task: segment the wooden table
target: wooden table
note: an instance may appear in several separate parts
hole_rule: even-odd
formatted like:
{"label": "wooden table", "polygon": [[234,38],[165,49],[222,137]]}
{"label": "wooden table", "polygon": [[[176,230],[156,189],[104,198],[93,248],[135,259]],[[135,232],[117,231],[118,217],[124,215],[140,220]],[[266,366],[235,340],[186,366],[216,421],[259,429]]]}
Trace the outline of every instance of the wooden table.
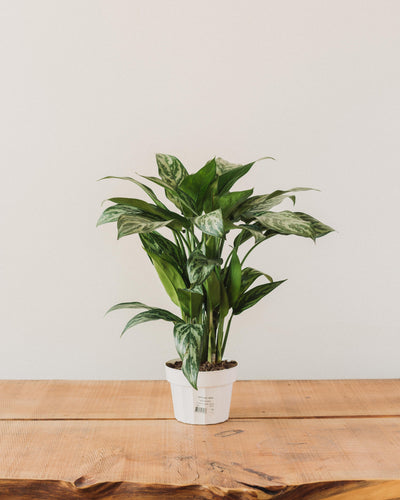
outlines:
{"label": "wooden table", "polygon": [[168,384],[163,381],[0,381],[0,499],[148,499],[238,499],[320,500],[391,500],[400,499],[400,380],[345,380],[339,381],[243,381],[235,383],[231,411],[231,420],[222,424],[207,426],[192,426],[174,421]]}

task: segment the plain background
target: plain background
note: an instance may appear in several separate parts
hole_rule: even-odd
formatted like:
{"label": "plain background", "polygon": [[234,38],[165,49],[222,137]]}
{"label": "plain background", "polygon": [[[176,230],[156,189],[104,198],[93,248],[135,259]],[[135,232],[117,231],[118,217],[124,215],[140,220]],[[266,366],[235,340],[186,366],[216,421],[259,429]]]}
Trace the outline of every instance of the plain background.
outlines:
{"label": "plain background", "polygon": [[141,191],[131,183],[95,180],[106,175],[156,175],[155,152],[176,154],[191,172],[216,155],[241,164],[269,154],[278,161],[260,162],[237,188],[256,187],[257,194],[299,186],[313,186],[322,190],[298,195],[297,209],[310,213],[338,230],[314,244],[309,240],[293,237],[278,237],[257,248],[247,263],[287,282],[262,302],[236,319],[232,327],[227,356],[240,360],[240,378],[315,378],[398,377],[400,340],[399,315],[400,284],[399,255],[400,2],[384,0],[202,1],[0,0],[0,171],[0,378],[163,379],[163,361],[175,356],[171,325],[162,321],[140,325],[120,340],[119,333],[131,314],[124,310],[104,318],[104,311],[116,302],[134,300],[173,309],[135,235],[117,242],[115,225],[95,229],[103,200],[111,196],[143,197]]}

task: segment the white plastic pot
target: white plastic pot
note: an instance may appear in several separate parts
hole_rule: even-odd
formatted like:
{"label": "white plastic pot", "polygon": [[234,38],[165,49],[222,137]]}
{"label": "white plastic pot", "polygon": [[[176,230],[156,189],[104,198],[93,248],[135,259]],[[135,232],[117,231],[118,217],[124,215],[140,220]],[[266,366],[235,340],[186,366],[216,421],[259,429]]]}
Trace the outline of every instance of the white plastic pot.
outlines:
{"label": "white plastic pot", "polygon": [[[197,385],[198,389],[197,391],[191,386],[180,369],[172,368],[166,365],[166,379],[170,383],[172,395],[175,418],[179,421],[185,423],[203,425],[220,423],[228,420],[230,407],[233,382],[237,379],[237,374],[238,366],[222,370],[205,372],[199,372]],[[178,360],[174,359],[166,363],[173,363]]]}

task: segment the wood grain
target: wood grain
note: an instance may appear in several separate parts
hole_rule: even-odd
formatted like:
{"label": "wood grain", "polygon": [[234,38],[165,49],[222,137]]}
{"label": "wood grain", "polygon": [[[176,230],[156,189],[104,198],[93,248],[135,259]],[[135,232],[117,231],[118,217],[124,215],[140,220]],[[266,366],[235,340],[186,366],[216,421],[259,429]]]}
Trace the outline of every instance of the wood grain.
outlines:
{"label": "wood grain", "polygon": [[231,489],[211,486],[187,485],[183,486],[175,485],[158,485],[123,482],[114,482],[102,483],[87,487],[81,488],[72,483],[64,481],[12,480],[0,480],[0,499],[27,500],[37,499],[58,500],[64,498],[71,500],[129,500],[135,499],[158,500],[162,499],[169,500],[220,500],[224,499],[235,500],[269,500],[273,499],[286,500],[398,500],[400,493],[400,481],[351,481],[315,483],[274,488],[262,488],[244,487],[237,489]]}
{"label": "wood grain", "polygon": [[283,420],[277,419],[235,420],[212,426],[191,426],[171,420],[95,421],[1,421],[0,426],[0,477],[20,479],[43,479],[64,480],[85,485],[111,481],[126,481],[155,484],[194,484],[238,488],[244,483],[261,486],[297,485],[319,481],[400,479],[400,418],[372,418]]}
{"label": "wood grain", "polygon": [[222,424],[210,426],[194,426],[182,424],[173,419],[168,384],[160,381],[0,381],[0,499],[117,499],[204,499],[359,500],[400,500],[400,380],[349,381],[244,381],[236,383],[232,403],[233,418]]}
{"label": "wood grain", "polygon": [[[18,380],[14,381],[0,381],[0,419],[150,419],[173,418],[173,412],[169,386],[166,381],[56,381],[45,380],[33,381]],[[386,380],[334,380],[292,381],[239,381],[234,384],[231,408],[231,418],[300,418],[366,416],[400,416],[400,379],[388,379]]]}

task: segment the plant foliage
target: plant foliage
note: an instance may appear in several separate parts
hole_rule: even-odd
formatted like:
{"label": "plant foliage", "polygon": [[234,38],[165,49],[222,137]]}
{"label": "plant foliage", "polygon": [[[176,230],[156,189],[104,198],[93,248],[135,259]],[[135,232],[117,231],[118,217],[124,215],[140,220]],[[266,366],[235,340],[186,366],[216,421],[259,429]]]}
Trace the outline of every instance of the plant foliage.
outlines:
{"label": "plant foliage", "polygon": [[[140,187],[149,197],[152,203],[134,198],[109,198],[112,205],[105,209],[98,221],[97,226],[116,221],[119,238],[138,233],[140,240],[172,302],[180,309],[180,316],[163,309],[147,306],[139,302],[125,302],[112,307],[109,311],[120,309],[145,309],[129,320],[122,333],[140,323],[160,319],[172,322],[176,349],[182,361],[182,370],[192,386],[196,389],[199,366],[203,361],[220,362],[224,354],[232,318],[253,306],[286,280],[274,281],[268,274],[243,265],[248,255],[257,246],[271,237],[279,235],[295,235],[315,240],[334,230],[308,214],[287,210],[272,210],[288,199],[295,205],[296,193],[312,189],[300,187],[253,196],[253,190],[231,191],[235,183],[251,169],[255,162],[244,165],[234,164],[220,158],[214,158],[194,174],[189,174],[179,159],[172,155],[156,154],[159,177],[144,177],[148,181],[162,188],[171,208],[167,207],[150,187],[130,177],[107,177],[103,179],[118,179],[130,181]],[[254,238],[254,241],[243,257],[239,257],[245,243]],[[229,243],[227,237],[231,231],[236,237]],[[253,285],[258,278],[265,279],[266,283]]]}

